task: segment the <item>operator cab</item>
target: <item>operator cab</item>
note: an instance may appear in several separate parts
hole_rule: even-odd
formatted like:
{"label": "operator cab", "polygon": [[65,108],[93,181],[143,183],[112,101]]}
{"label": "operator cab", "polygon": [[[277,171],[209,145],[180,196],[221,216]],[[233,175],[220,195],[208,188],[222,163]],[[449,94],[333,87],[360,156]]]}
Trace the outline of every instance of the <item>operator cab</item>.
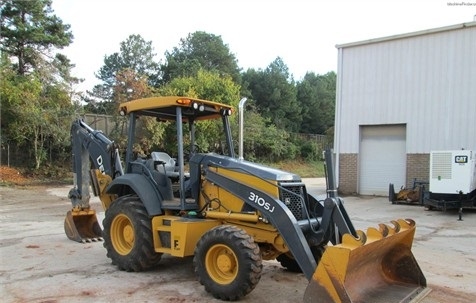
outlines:
{"label": "operator cab", "polygon": [[[224,155],[231,157],[235,156],[228,117],[232,114],[233,110],[231,106],[215,102],[187,97],[172,96],[174,97],[155,97],[136,100],[120,104],[120,115],[129,115],[129,130],[125,169],[127,173],[145,173],[156,185],[163,198],[162,205],[172,209],[194,209],[198,202],[198,193],[192,192],[192,187],[200,181],[199,163],[201,158],[196,140],[196,123],[200,121],[222,119],[222,131],[225,140],[224,149]],[[153,117],[158,123],[167,122],[175,123],[177,143],[176,159],[163,151],[155,151],[150,154],[150,159],[137,159],[133,152],[136,137],[137,123],[139,117]],[[185,172],[186,165],[191,172]],[[189,126],[184,132],[184,125]]]}

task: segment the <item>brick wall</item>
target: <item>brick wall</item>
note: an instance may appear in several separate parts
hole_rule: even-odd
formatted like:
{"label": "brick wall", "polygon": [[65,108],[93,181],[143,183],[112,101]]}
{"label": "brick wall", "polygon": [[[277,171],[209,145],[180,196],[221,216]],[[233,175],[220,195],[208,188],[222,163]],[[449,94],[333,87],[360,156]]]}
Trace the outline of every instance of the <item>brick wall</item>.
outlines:
{"label": "brick wall", "polygon": [[338,190],[340,194],[353,194],[357,193],[358,168],[358,154],[339,154],[339,186]]}
{"label": "brick wall", "polygon": [[406,181],[406,187],[411,188],[413,185],[413,181],[415,178],[419,181],[429,181],[430,158],[430,154],[407,154],[407,158]]}
{"label": "brick wall", "polygon": [[[344,195],[349,194],[356,194],[358,189],[357,187],[358,183],[358,154],[340,154],[339,167],[339,193]],[[413,185],[413,180],[416,179],[419,181],[429,181],[429,168],[430,154],[407,154],[406,161],[407,161],[406,168],[406,187],[410,189]]]}

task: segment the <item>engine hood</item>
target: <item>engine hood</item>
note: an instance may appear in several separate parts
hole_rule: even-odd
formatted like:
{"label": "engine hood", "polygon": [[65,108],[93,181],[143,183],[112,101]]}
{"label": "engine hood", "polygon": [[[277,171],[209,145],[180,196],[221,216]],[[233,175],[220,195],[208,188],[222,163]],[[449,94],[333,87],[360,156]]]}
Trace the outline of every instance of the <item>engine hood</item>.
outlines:
{"label": "engine hood", "polygon": [[[296,182],[300,182],[301,180],[300,176],[296,175],[296,174],[273,168],[263,165],[244,160],[240,160],[233,158],[216,154],[204,154],[200,155],[195,155],[191,160],[191,162],[200,162],[205,165],[214,163],[220,166],[233,170],[246,172],[253,175],[257,176],[263,179],[277,181]],[[201,161],[197,159],[201,157]]]}

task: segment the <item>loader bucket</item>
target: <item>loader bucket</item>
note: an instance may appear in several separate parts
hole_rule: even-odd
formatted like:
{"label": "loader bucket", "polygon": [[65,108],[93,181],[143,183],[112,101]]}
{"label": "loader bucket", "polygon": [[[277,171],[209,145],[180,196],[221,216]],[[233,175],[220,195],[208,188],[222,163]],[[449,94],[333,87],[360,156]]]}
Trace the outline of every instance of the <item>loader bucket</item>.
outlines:
{"label": "loader bucket", "polygon": [[420,268],[411,251],[412,244],[415,231],[415,224],[413,220],[401,220],[393,221],[393,228],[380,223],[379,230],[370,227],[365,235],[361,230],[358,239],[349,234],[345,234],[341,244],[327,247],[309,284],[305,291],[304,302],[345,302],[349,303],[396,302],[416,302],[426,295],[429,291],[426,287],[426,280]]}
{"label": "loader bucket", "polygon": [[94,210],[71,210],[73,211],[68,211],[64,222],[64,226],[65,232],[67,236],[70,240],[76,241],[82,243],[89,242],[102,241],[102,231],[97,220],[96,213]]}

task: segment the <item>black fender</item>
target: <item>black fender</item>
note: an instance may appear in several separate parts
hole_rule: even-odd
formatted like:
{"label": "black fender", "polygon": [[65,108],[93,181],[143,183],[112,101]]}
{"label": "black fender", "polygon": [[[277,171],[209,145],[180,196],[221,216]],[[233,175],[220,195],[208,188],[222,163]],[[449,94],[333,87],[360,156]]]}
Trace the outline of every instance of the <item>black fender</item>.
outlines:
{"label": "black fender", "polygon": [[[161,208],[163,199],[157,188],[148,178],[141,174],[130,173],[117,177],[110,183],[106,189],[107,194],[111,194],[124,195],[124,186],[129,187],[141,200],[150,216],[160,215],[163,213]],[[131,193],[128,190],[127,194]]]}

